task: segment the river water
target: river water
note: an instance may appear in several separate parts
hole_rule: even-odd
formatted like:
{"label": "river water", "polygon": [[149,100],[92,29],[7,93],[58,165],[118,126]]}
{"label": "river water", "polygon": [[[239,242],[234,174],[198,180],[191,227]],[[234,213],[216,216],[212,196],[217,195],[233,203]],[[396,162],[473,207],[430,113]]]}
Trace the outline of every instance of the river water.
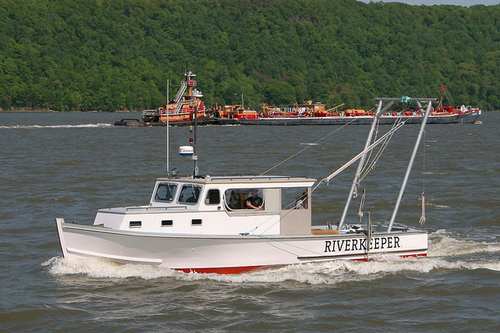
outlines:
{"label": "river water", "polygon": [[[396,221],[399,225],[418,226],[422,190],[426,195],[426,226],[430,240],[428,257],[419,259],[382,258],[372,262],[341,261],[295,266],[238,275],[189,274],[156,267],[118,264],[102,260],[68,260],[61,257],[54,217],[63,217],[68,221],[91,223],[98,208],[147,203],[156,177],[165,175],[166,165],[166,128],[116,127],[112,125],[116,120],[140,116],[136,114],[100,113],[0,113],[0,225],[0,331],[10,332],[49,331],[115,332],[162,331],[310,331],[500,332],[500,154],[500,113],[486,112],[480,119],[482,124],[450,125],[428,125],[424,144],[417,157],[412,176]],[[199,128],[197,134],[200,172],[204,174],[262,173],[303,149],[301,153],[268,173],[322,178],[334,171],[362,149],[369,126],[266,127],[208,126]],[[388,221],[412,149],[408,142],[415,137],[418,125],[407,125],[396,134],[375,168],[366,180],[364,214],[370,213],[371,221]],[[313,195],[313,223],[338,222],[354,170],[350,168],[327,185],[320,187]],[[181,174],[191,174],[192,162],[177,155],[177,146],[189,143],[189,128],[171,128],[171,167],[177,167]],[[355,201],[349,219],[356,219],[359,202]],[[306,145],[322,139],[317,145]]]}

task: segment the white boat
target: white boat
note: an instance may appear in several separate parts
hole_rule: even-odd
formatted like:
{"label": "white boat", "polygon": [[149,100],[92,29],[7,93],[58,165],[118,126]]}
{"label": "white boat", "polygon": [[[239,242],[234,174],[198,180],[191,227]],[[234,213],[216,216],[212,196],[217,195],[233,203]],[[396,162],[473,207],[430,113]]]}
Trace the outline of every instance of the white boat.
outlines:
{"label": "white boat", "polygon": [[[123,207],[99,209],[92,225],[65,223],[63,218],[55,218],[62,252],[65,258],[101,257],[124,263],[157,265],[186,272],[213,273],[238,273],[261,268],[345,259],[358,260],[369,260],[382,254],[392,254],[403,257],[427,255],[428,241],[427,231],[421,229],[394,227],[395,219],[426,122],[422,122],[393,213],[389,222],[384,225],[373,225],[369,219],[365,222],[345,223],[346,213],[359,180],[360,169],[366,164],[368,153],[381,143],[385,143],[402,124],[394,127],[378,139],[375,138],[376,121],[398,98],[379,98],[377,111],[363,151],[348,162],[341,168],[319,182],[311,178],[260,175],[250,176],[198,176],[195,147],[181,147],[182,155],[192,154],[195,162],[193,176],[185,177],[171,176],[157,179],[149,204],[142,206]],[[311,206],[312,193],[318,185],[326,183],[358,160],[359,164],[340,222],[313,227]],[[405,98],[405,102],[427,103],[426,119],[430,112],[431,104],[437,99],[423,98],[417,99]]]}

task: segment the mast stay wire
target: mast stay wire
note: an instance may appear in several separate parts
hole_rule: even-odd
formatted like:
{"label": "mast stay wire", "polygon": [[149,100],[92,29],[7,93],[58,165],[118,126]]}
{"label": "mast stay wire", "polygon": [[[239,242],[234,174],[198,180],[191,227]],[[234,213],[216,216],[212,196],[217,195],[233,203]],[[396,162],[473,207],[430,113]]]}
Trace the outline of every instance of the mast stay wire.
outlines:
{"label": "mast stay wire", "polygon": [[268,169],[260,174],[260,176],[261,176],[276,168],[286,162],[310,148],[342,129],[357,119],[355,117],[354,119],[345,124],[319,139],[311,144],[310,144],[296,153],[287,158],[281,162]]}
{"label": "mast stay wire", "polygon": [[[368,175],[370,171],[372,171],[380,158],[383,154],[385,150],[388,146],[395,132],[391,132],[391,133],[383,142],[374,157],[372,158],[372,154],[373,150],[371,151],[366,163],[364,164],[363,168],[360,173],[360,176],[358,181],[358,185]],[[402,117],[393,124],[392,128],[394,128],[399,125],[402,121]],[[378,133],[378,127],[377,125],[377,129],[376,133]],[[376,137],[373,139],[376,140]]]}
{"label": "mast stay wire", "polygon": [[[354,186],[352,194],[351,194],[353,198],[357,198],[358,194],[358,187],[362,180],[361,175],[365,172],[366,168],[367,165],[370,160],[374,150],[370,150],[367,157],[364,162],[363,166],[358,175],[358,179],[355,185]],[[376,133],[371,141],[372,142],[376,141],[379,133],[379,123],[380,125],[379,118],[376,123],[376,126],[374,132]],[[363,178],[367,175],[369,171],[366,171],[366,173],[363,177]],[[394,123],[393,126],[394,128]]]}
{"label": "mast stay wire", "polygon": [[[368,157],[367,157],[362,169],[360,173],[361,174],[363,174],[364,170],[365,170],[366,166],[370,160],[373,153],[373,151],[372,149],[369,153]],[[375,130],[375,134],[373,140],[372,138],[372,142],[376,140],[378,136],[379,132],[379,126],[380,122],[378,119],[376,125]],[[394,123],[393,126],[394,128]],[[358,184],[360,183],[359,181]]]}
{"label": "mast stay wire", "polygon": [[[379,159],[383,154],[385,150],[388,146],[395,132],[392,132],[381,144],[381,145],[374,157],[372,159],[372,154],[375,150],[371,150],[366,160],[360,173],[354,189],[353,196],[356,199],[358,191],[357,189],[360,184],[375,167]],[[366,188],[363,188],[363,192],[358,210],[358,215],[360,222],[363,216],[363,210],[366,198]],[[379,122],[377,122],[374,139],[373,138],[372,142],[376,140],[378,136],[379,130]],[[393,124],[392,128],[394,128],[402,122],[402,118],[400,118]]]}
{"label": "mast stay wire", "polygon": [[312,192],[313,192],[323,183],[329,184],[329,181],[347,168],[358,160],[365,154],[371,150],[372,150],[388,137],[401,128],[406,123],[403,121],[395,127],[390,130],[358,154],[349,161],[339,168],[334,172],[328,176],[322,179],[313,187]]}

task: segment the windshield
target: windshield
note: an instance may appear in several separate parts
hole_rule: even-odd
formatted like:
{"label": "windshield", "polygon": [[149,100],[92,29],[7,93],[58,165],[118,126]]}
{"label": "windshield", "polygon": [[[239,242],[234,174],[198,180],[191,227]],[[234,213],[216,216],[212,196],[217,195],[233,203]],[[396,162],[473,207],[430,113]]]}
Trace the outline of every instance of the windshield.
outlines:
{"label": "windshield", "polygon": [[155,197],[155,201],[166,202],[172,202],[175,196],[177,188],[177,184],[169,183],[161,183],[158,187]]}
{"label": "windshield", "polygon": [[197,203],[200,195],[201,189],[202,187],[198,185],[186,184],[188,185],[183,185],[180,192],[178,202],[181,203],[189,203],[193,204]]}

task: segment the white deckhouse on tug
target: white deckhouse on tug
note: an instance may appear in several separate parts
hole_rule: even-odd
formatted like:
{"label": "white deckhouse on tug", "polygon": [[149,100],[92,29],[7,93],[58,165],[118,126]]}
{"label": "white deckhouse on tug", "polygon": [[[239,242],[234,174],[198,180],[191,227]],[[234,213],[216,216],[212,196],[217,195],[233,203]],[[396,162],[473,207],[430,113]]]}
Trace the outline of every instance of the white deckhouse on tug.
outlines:
{"label": "white deckhouse on tug", "polygon": [[[394,222],[432,105],[437,99],[404,97],[400,98],[376,98],[378,107],[363,151],[330,175],[318,182],[311,178],[258,175],[254,176],[198,176],[195,147],[185,145],[179,149],[182,155],[192,155],[195,163],[193,176],[185,177],[171,176],[157,179],[150,201],[148,205],[99,209],[92,226],[65,222],[63,218],[55,218],[63,257],[101,257],[124,263],[157,265],[186,272],[213,273],[239,273],[255,269],[305,263],[328,261],[339,259],[368,260],[375,255],[389,253],[403,257],[427,255],[428,239],[426,231],[409,228],[394,227]],[[345,219],[352,197],[360,180],[360,171],[367,162],[369,153],[378,145],[387,143],[390,138],[405,122],[397,124],[379,138],[375,138],[378,118],[395,103],[400,101],[406,102],[427,103],[425,118],[421,125],[393,212],[388,225],[373,225],[368,217],[366,224],[346,224]],[[321,183],[326,183],[356,161],[360,162],[341,219],[334,225],[312,226],[311,194]],[[425,220],[425,210],[422,209],[421,225]]]}

